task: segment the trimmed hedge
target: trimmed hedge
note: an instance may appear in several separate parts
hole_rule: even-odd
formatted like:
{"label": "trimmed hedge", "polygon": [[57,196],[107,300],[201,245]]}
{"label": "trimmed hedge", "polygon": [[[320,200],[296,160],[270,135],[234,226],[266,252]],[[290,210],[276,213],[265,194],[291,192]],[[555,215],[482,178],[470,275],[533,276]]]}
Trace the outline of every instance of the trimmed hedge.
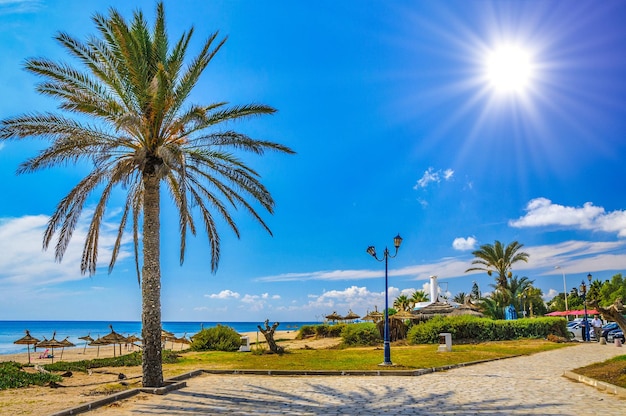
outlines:
{"label": "trimmed hedge", "polygon": [[523,338],[546,338],[549,334],[567,338],[566,321],[562,318],[545,317],[530,319],[506,320],[493,320],[489,318],[481,318],[467,315],[463,316],[445,317],[439,316],[431,319],[426,322],[412,326],[407,335],[408,344],[439,343],[439,333],[451,333],[452,339],[461,340],[486,341],[494,341],[511,340]]}

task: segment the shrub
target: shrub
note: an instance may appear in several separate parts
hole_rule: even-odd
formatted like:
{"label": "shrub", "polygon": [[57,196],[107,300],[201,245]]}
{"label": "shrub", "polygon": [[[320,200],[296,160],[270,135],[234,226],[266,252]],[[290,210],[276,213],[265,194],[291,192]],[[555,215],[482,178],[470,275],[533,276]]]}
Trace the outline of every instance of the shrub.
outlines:
{"label": "shrub", "polygon": [[373,323],[360,323],[354,324],[345,325],[341,333],[343,346],[370,346],[379,344],[381,340],[379,332],[375,324]]}
{"label": "shrub", "polygon": [[296,335],[296,339],[301,340],[314,335],[316,334],[316,326],[318,325],[304,325],[298,330],[298,334]]}
{"label": "shrub", "polygon": [[407,337],[409,344],[438,343],[440,333],[444,332],[451,333],[453,339],[459,340],[490,341],[510,340],[522,338],[547,338],[549,334],[559,337],[567,337],[566,322],[561,318],[555,318],[547,317],[531,319],[505,320],[494,320],[466,315],[462,316],[447,317],[441,316],[435,317],[424,323],[415,325],[410,329]]}
{"label": "shrub", "polygon": [[0,365],[0,390],[4,390],[14,388],[26,387],[30,385],[44,385],[50,382],[59,382],[63,379],[58,375],[43,373],[29,373],[22,371],[22,365],[15,362],[2,362]]}
{"label": "shrub", "polygon": [[217,351],[237,351],[241,344],[241,336],[231,327],[220,325],[218,324],[216,327],[204,329],[194,336],[191,346],[191,350],[198,351],[212,350]]}

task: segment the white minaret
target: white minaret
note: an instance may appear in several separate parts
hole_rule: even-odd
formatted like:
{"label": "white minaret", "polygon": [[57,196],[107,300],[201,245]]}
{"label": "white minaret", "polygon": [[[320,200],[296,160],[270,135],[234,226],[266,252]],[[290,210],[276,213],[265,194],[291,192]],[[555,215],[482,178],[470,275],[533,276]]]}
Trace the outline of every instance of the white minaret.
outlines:
{"label": "white minaret", "polygon": [[438,300],[438,291],[437,276],[432,275],[431,277],[430,275],[430,301],[433,302],[437,302]]}

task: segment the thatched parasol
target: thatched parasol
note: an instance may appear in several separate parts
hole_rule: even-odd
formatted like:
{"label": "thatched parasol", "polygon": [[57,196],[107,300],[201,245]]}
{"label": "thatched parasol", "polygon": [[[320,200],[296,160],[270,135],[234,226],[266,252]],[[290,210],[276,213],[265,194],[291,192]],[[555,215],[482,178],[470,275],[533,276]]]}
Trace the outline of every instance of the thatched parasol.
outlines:
{"label": "thatched parasol", "polygon": [[418,310],[416,315],[416,319],[426,320],[438,315],[448,315],[454,310],[453,306],[445,302],[441,302],[437,301],[430,304],[425,307]]}
{"label": "thatched parasol", "polygon": [[56,331],[54,331],[52,339],[48,340],[44,338],[44,340],[36,344],[36,347],[45,348],[50,348],[52,349],[52,353],[50,357],[51,359],[52,357],[52,364],[54,361],[54,348],[63,348],[65,345],[61,342],[55,339],[56,333]]}
{"label": "thatched parasol", "polygon": [[353,321],[360,318],[360,316],[355,313],[350,309],[348,313],[343,319],[345,320],[349,320]]}
{"label": "thatched parasol", "polygon": [[484,315],[480,310],[467,304],[463,304],[453,310],[449,315],[449,316],[470,315],[474,316],[483,317]]}
{"label": "thatched parasol", "polygon": [[190,345],[191,343],[191,341],[187,338],[186,337],[186,332],[182,337],[178,338],[176,338],[176,342],[181,344],[181,350],[182,350],[184,345]]}
{"label": "thatched parasol", "polygon": [[324,317],[328,320],[333,321],[335,322],[344,319],[344,318],[336,313],[336,311],[333,311],[333,313]]}
{"label": "thatched parasol", "polygon": [[87,344],[94,341],[95,340],[91,337],[90,336],[90,332],[88,335],[81,337],[78,338],[85,341],[85,344],[83,354],[85,354]]}
{"label": "thatched parasol", "polygon": [[167,341],[172,341],[172,350],[176,337],[174,333],[162,329],[161,334],[161,339],[163,343],[163,347],[164,349]]}
{"label": "thatched parasol", "polygon": [[377,312],[377,307],[375,307],[375,311],[371,312],[368,312],[365,317],[361,318],[364,320],[368,321],[372,321],[375,323],[383,319],[383,313],[378,311]]}
{"label": "thatched parasol", "polygon": [[98,337],[98,338],[90,342],[89,343],[90,346],[96,346],[97,348],[97,357],[99,357],[99,347],[102,346],[106,345],[110,345],[110,342],[107,341],[102,339],[103,338]]}
{"label": "thatched parasol", "polygon": [[60,359],[62,359],[63,354],[65,346],[66,347],[72,347],[76,345],[67,339],[69,338],[67,337],[63,340],[59,342],[63,344],[62,352],[61,350],[61,355]]}
{"label": "thatched parasol", "polygon": [[142,340],[134,334],[127,337],[127,341],[129,345],[130,346],[134,347],[135,346],[135,342],[139,342]]}
{"label": "thatched parasol", "polygon": [[410,312],[406,311],[400,311],[395,314],[390,316],[391,319],[405,320],[412,319],[417,319],[416,315]]}
{"label": "thatched parasol", "polygon": [[29,365],[31,363],[30,352],[30,345],[35,345],[40,342],[40,340],[31,336],[29,330],[25,330],[26,335],[18,340],[14,341],[14,344],[25,345],[27,345],[28,355],[28,361]]}
{"label": "thatched parasol", "polygon": [[120,355],[122,354],[121,349],[121,344],[128,343],[127,338],[120,334],[114,331],[112,325],[109,325],[110,329],[111,329],[111,333],[101,338],[101,341],[107,343],[103,345],[109,344],[113,344],[114,346],[113,350],[114,352],[114,358],[115,356],[115,345],[118,344],[120,345]]}

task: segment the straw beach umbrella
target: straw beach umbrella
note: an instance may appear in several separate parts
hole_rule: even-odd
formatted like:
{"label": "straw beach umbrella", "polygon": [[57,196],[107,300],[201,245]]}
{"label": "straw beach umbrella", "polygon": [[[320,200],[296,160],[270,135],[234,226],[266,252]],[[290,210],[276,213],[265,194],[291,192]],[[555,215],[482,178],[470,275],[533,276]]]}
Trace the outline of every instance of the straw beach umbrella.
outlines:
{"label": "straw beach umbrella", "polygon": [[353,321],[360,318],[360,316],[355,313],[350,309],[347,315],[342,319],[347,320]]}
{"label": "straw beach umbrella", "polygon": [[416,319],[417,317],[413,313],[406,311],[400,311],[395,314],[390,316],[391,319],[404,320]]}
{"label": "straw beach umbrella", "polygon": [[333,313],[325,317],[327,320],[335,322],[343,319],[343,317],[342,317],[335,312],[337,311],[333,311]]}
{"label": "straw beach umbrella", "polygon": [[85,344],[83,354],[85,354],[87,344],[94,341],[95,340],[91,337],[90,336],[90,332],[88,335],[81,337],[78,338],[85,341]]}
{"label": "straw beach umbrella", "polygon": [[135,335],[134,334],[127,337],[127,341],[129,345],[129,348],[134,349],[133,347],[135,346],[135,342],[141,341],[141,339]]}
{"label": "straw beach umbrella", "polygon": [[56,335],[56,331],[54,331],[52,339],[48,340],[44,338],[44,340],[36,344],[36,347],[50,348],[52,349],[52,353],[50,358],[52,358],[52,364],[54,361],[54,348],[63,348],[65,345],[61,342],[55,339]]}
{"label": "straw beach umbrella", "polygon": [[128,343],[128,342],[127,338],[120,334],[114,331],[112,325],[109,325],[110,329],[111,329],[111,333],[101,338],[101,342],[102,342],[106,343],[102,345],[111,344],[115,345],[114,346],[113,350],[114,352],[114,358],[115,356],[115,348],[116,344],[120,344],[120,355],[122,355],[121,348],[121,344],[123,344]]}
{"label": "straw beach umbrella", "polygon": [[59,342],[63,344],[62,352],[61,350],[61,355],[60,359],[62,359],[63,354],[65,346],[66,347],[72,347],[76,345],[67,339],[69,338],[67,337],[63,340]]}
{"label": "straw beach umbrella", "polygon": [[27,345],[28,355],[28,361],[29,365],[31,363],[30,352],[30,345],[35,345],[40,342],[40,340],[31,336],[29,330],[25,330],[26,335],[18,340],[14,341],[14,344],[23,345]]}

